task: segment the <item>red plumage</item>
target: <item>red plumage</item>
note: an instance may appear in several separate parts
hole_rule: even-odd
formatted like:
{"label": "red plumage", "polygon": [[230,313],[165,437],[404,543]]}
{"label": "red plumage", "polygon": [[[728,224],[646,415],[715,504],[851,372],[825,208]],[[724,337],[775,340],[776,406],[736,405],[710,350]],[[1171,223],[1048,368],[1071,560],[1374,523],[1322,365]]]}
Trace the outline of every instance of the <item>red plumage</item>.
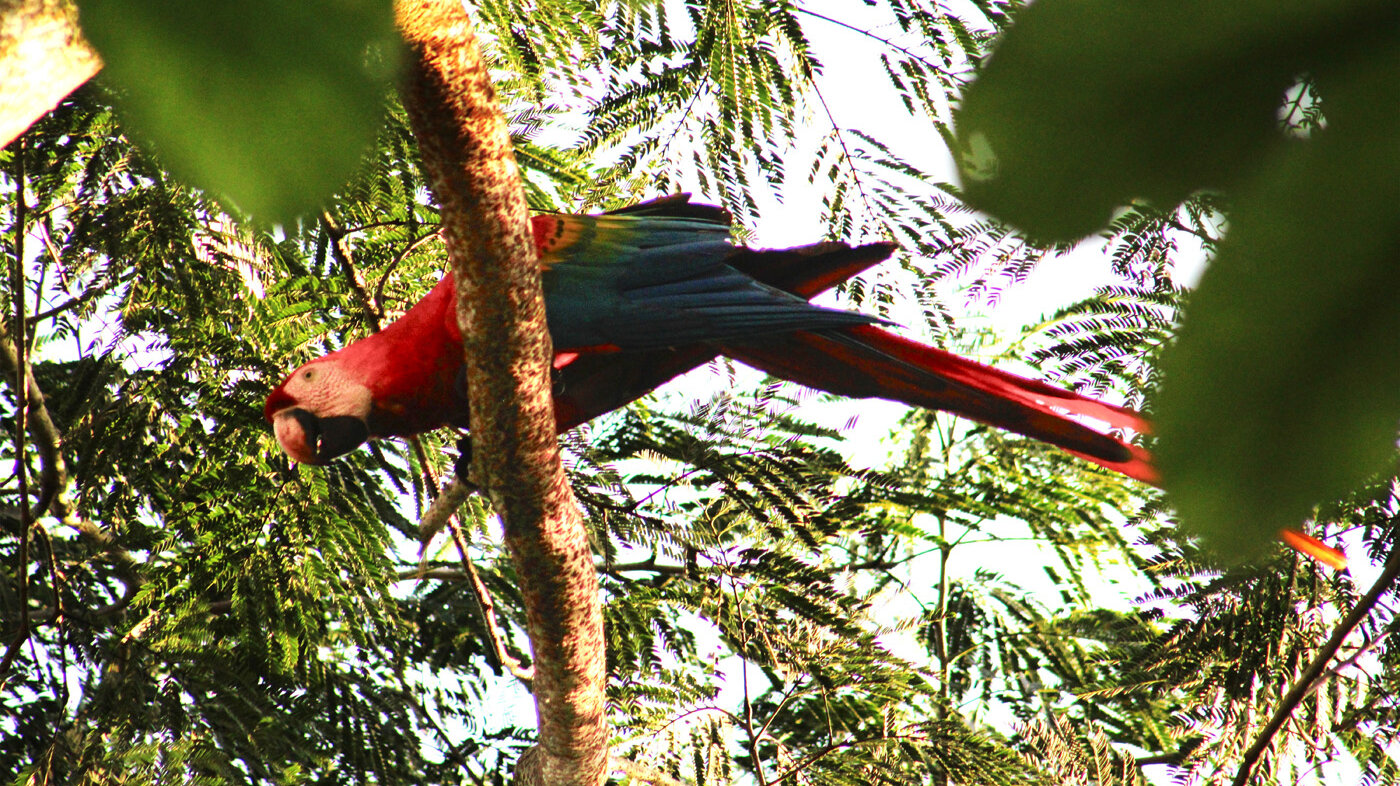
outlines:
{"label": "red plumage", "polygon": [[[753,250],[729,245],[727,213],[677,195],[600,216],[541,215],[532,219],[556,357],[555,416],[561,432],[635,400],[666,381],[723,354],[782,378],[841,395],[886,398],[920,407],[945,410],[1052,444],[1124,475],[1154,484],[1158,478],[1147,451],[1083,423],[1083,419],[1144,434],[1150,426],[1138,413],[997,369],[900,337],[874,324],[875,318],[810,305],[805,301],[890,256],[895,246],[879,243],[856,247],[834,242],[786,250]],[[325,463],[371,438],[414,435],[445,425],[468,426],[461,340],[456,321],[454,285],[450,274],[400,319],[382,331],[296,369],[268,397],[264,412],[285,452],[300,462]],[[1301,533],[1284,533],[1288,545],[1335,567],[1346,564],[1341,553]]]}
{"label": "red plumage", "polygon": [[[727,218],[719,209],[670,198],[604,217],[536,216],[532,225],[544,272],[547,307],[557,355],[556,416],[561,431],[633,401],[671,378],[723,354],[777,376],[841,395],[887,398],[916,406],[945,410],[1054,444],[1141,481],[1157,480],[1146,452],[1079,421],[1086,417],[1111,427],[1147,431],[1146,421],[1134,412],[986,366],[898,336],[857,315],[808,305],[805,300],[887,258],[895,247],[878,243],[854,248],[839,242],[771,252],[732,247],[725,242]],[[366,437],[411,436],[444,425],[468,425],[454,289],[450,274],[398,321],[378,333],[298,369],[268,397],[265,415],[278,426],[278,438],[294,458],[318,463],[335,457],[304,431],[328,416],[364,420]],[[628,330],[637,319],[646,322],[646,330]],[[354,446],[340,439],[335,455]],[[306,413],[293,420],[285,416],[296,409]],[[312,369],[310,382],[299,377]]]}

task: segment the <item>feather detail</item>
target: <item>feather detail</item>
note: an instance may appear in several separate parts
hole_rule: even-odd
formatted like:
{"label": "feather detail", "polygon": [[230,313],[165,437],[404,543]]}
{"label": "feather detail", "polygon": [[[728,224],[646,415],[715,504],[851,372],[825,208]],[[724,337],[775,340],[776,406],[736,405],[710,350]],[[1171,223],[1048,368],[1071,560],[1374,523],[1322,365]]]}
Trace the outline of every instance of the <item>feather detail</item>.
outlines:
{"label": "feather detail", "polygon": [[1097,402],[1077,394],[971,361],[868,325],[821,333],[801,333],[765,338],[761,344],[725,344],[722,353],[781,378],[844,396],[887,398],[917,407],[944,410],[1055,445],[1129,476],[1152,484],[1160,480],[1145,451],[1076,421],[1072,415],[1103,419],[1112,426],[1135,428],[1146,423],[1137,413]]}

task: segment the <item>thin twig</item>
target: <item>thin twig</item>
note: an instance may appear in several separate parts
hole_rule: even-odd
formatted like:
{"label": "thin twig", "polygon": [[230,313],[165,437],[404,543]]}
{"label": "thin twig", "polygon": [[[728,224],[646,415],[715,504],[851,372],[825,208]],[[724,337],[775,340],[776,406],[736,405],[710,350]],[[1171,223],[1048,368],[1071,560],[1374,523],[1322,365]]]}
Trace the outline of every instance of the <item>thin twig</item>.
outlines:
{"label": "thin twig", "polygon": [[458,518],[454,516],[450,520],[448,526],[454,543],[458,551],[468,583],[473,593],[495,660],[491,665],[498,675],[502,665],[529,687],[534,678],[534,669],[525,667],[507,651],[503,634],[496,623],[496,613],[493,598],[481,578],[468,554],[466,542]]}
{"label": "thin twig", "polygon": [[731,575],[730,580],[730,590],[738,620],[739,641],[741,654],[741,676],[743,691],[744,712],[741,723],[749,740],[749,750],[758,780],[759,786],[767,786],[768,783],[759,752],[759,738],[755,733],[753,707],[750,694],[748,668],[750,656],[748,651],[752,636],[749,633],[748,621],[745,617],[743,604],[738,594],[738,583]]}
{"label": "thin twig", "polygon": [[[688,569],[684,566],[659,564],[652,558],[645,561],[610,566],[602,562],[595,562],[596,571],[606,575],[615,576],[628,572],[648,572],[663,575],[685,575]],[[399,571],[395,576],[401,581],[428,579],[444,581],[465,581],[470,578],[465,572],[454,569],[442,567],[436,568],[419,567]]]}
{"label": "thin twig", "polygon": [[28,317],[27,324],[31,327],[43,321],[62,314],[78,307],[111,290],[114,286],[125,283],[125,279],[111,282],[111,286],[89,289],[81,295],[73,298],[59,305],[34,314]]}
{"label": "thin twig", "polygon": [[769,786],[775,786],[783,781],[798,775],[818,760],[838,751],[885,743],[909,741],[916,742],[926,742],[930,739],[924,734],[883,734],[866,738],[855,739],[823,746],[776,775]]}
{"label": "thin twig", "polygon": [[[399,228],[403,228],[415,226],[421,226],[421,223],[415,222],[411,222],[400,219],[377,221],[345,228],[343,231],[347,234],[364,232],[369,230],[387,227]],[[435,230],[432,234],[437,234]]]}
{"label": "thin twig", "polygon": [[1343,670],[1357,665],[1364,656],[1373,651],[1388,638],[1388,632],[1384,632],[1374,638],[1363,642],[1352,655],[1339,662],[1328,671],[1331,676],[1342,677]]}
{"label": "thin twig", "polygon": [[771,738],[769,731],[770,727],[778,718],[786,706],[798,693],[799,681],[795,680],[786,688],[782,697],[774,707],[770,714],[768,719],[758,731],[759,738]]}
{"label": "thin twig", "polygon": [[381,315],[387,313],[384,302],[384,289],[392,273],[417,247],[439,235],[439,229],[435,229],[417,237],[410,241],[385,267],[376,285],[373,300]]}
{"label": "thin twig", "polygon": [[1185,225],[1178,219],[1172,218],[1167,224],[1173,228],[1197,238],[1207,247],[1215,247],[1220,241],[1220,239],[1212,236],[1202,230],[1192,228]]}
{"label": "thin twig", "polygon": [[367,326],[376,332],[380,331],[383,315],[369,292],[363,277],[354,264],[349,248],[344,242],[347,234],[327,211],[322,211],[320,215],[321,223],[331,242],[330,247],[332,255],[340,265],[347,281],[360,300]]}
{"label": "thin twig", "polygon": [[940,64],[916,53],[908,48],[895,43],[892,39],[877,35],[870,31],[833,18],[807,9],[798,7],[793,9],[798,13],[804,14],[863,35],[883,45],[894,49],[934,71],[939,71],[944,67]]}
{"label": "thin twig", "polygon": [[[416,459],[420,472],[416,478],[415,483],[421,482],[421,492],[419,487],[415,487],[415,500],[420,501],[429,489],[439,489],[439,482],[434,471],[434,464],[430,461],[423,444],[422,435],[408,437],[407,441]],[[420,551],[426,547],[427,540],[420,537]],[[455,505],[448,513],[456,511]],[[475,488],[469,487],[469,491],[475,491]],[[445,517],[442,521],[445,525]]]}
{"label": "thin twig", "polygon": [[126,611],[134,600],[140,587],[140,582],[125,582],[122,596],[112,603],[90,608],[75,608],[65,604],[31,610],[27,615],[31,626],[38,626],[51,624],[63,618],[77,619],[89,624],[99,622],[107,618],[118,616]]}
{"label": "thin twig", "polygon": [[1270,720],[1244,755],[1232,786],[1244,786],[1258,760],[1271,743],[1273,738],[1286,722],[1302,700],[1318,686],[1325,671],[1348,635],[1365,620],[1383,595],[1400,575],[1400,549],[1392,551],[1388,557],[1383,571],[1372,586],[1334,630],[1328,641],[1324,644],[1284,698]]}
{"label": "thin twig", "polygon": [[16,189],[15,206],[15,251],[11,273],[11,282],[14,307],[13,322],[18,339],[13,345],[17,355],[13,375],[16,409],[14,430],[15,464],[19,493],[20,543],[17,556],[17,578],[20,584],[19,593],[20,625],[0,662],[0,677],[8,672],[31,633],[30,616],[29,551],[30,535],[33,524],[33,512],[30,507],[25,442],[27,423],[29,380],[26,350],[23,288],[24,240],[26,232],[25,140],[21,138],[17,143],[14,157]]}

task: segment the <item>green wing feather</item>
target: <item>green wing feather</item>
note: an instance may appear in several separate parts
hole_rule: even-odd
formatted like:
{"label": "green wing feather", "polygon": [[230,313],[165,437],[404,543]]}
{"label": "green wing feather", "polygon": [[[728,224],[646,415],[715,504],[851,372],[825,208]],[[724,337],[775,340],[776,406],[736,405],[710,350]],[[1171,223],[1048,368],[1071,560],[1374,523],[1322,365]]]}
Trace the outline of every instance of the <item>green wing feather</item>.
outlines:
{"label": "green wing feather", "polygon": [[558,352],[604,347],[630,351],[688,344],[738,340],[775,333],[844,327],[878,321],[865,315],[814,306],[799,297],[760,283],[727,263],[742,250],[730,243],[728,226],[718,220],[631,215],[549,216],[540,252],[550,330]]}

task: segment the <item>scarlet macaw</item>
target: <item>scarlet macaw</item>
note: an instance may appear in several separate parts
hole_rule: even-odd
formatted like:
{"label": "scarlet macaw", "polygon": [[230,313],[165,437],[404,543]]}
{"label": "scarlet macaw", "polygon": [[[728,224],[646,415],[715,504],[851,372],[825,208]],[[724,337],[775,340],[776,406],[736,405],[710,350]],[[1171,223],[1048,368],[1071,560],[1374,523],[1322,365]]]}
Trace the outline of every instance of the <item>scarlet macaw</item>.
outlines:
{"label": "scarlet macaw", "polygon": [[[886,398],[921,407],[944,410],[1038,439],[1133,478],[1156,485],[1159,479],[1146,451],[1077,422],[1076,415],[1145,434],[1150,426],[1138,413],[955,356],[882,330],[871,317],[809,305],[807,300],[890,256],[895,246],[880,242],[853,248],[841,242],[782,250],[753,250],[728,244],[728,215],[717,207],[688,204],[688,195],[676,195],[599,216],[545,214],[532,217],[558,374],[555,413],[560,432],[635,400],[666,381],[723,353],[777,376],[841,395]],[[300,463],[324,464],[372,438],[415,435],[445,425],[468,426],[460,333],[456,324],[454,279],[448,273],[424,299],[386,329],[296,369],[268,396],[264,412],[285,452]],[[1289,547],[1338,569],[1346,566],[1344,554],[1303,533],[1285,529],[1280,536]]]}
{"label": "scarlet macaw", "polygon": [[[894,245],[827,243],[785,250],[752,250],[730,244],[727,213],[716,207],[689,204],[684,194],[597,216],[543,214],[532,217],[557,368],[556,418],[561,431],[633,401],[669,379],[722,354],[777,376],[841,395],[886,398],[925,408],[941,409],[1042,440],[1134,478],[1153,483],[1158,479],[1145,451],[1076,421],[1072,416],[1086,416],[1114,426],[1146,432],[1147,422],[1135,412],[989,367],[889,333],[869,316],[811,305],[805,300],[889,257]],[[386,329],[296,369],[268,397],[264,412],[285,452],[300,463],[323,464],[372,438],[415,435],[444,425],[468,426],[460,335],[456,321],[454,280],[449,272],[426,297]]]}

